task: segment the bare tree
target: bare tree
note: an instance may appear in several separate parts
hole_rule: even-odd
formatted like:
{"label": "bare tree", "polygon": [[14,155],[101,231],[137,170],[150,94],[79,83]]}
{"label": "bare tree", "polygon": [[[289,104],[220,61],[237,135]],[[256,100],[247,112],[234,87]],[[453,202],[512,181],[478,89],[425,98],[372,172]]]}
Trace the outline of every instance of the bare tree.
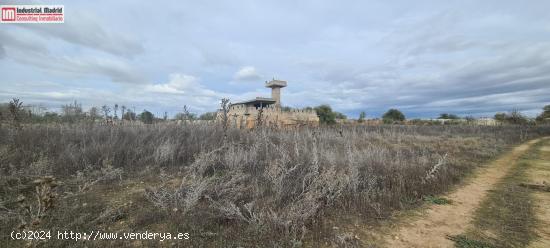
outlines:
{"label": "bare tree", "polygon": [[118,115],[117,114],[119,106],[120,105],[116,104],[114,106],[114,119],[118,119]]}
{"label": "bare tree", "polygon": [[103,105],[102,107],[102,111],[104,115],[104,118],[107,119],[108,119],[111,109],[106,105]]}
{"label": "bare tree", "polygon": [[263,124],[263,108],[259,108],[258,111],[258,113],[256,117],[256,127],[260,128]]}
{"label": "bare tree", "polygon": [[17,128],[20,128],[21,117],[20,115],[23,109],[22,104],[23,106],[23,102],[16,98],[13,98],[9,103],[9,110],[12,117],[13,123]]}
{"label": "bare tree", "polygon": [[220,109],[222,116],[221,115],[222,126],[223,124],[224,137],[223,139],[225,144],[227,137],[227,133],[229,117],[228,115],[230,106],[230,100],[226,98],[222,98],[224,99],[221,99],[221,103],[220,105],[221,109]]}
{"label": "bare tree", "polygon": [[63,119],[66,121],[73,122],[77,121],[81,119],[83,115],[83,113],[81,105],[75,99],[74,103],[71,103],[63,105],[61,107],[63,114]]}
{"label": "bare tree", "polygon": [[89,111],[87,112],[89,112],[89,116],[92,121],[98,118],[99,116],[100,118],[99,109],[97,107],[93,106],[94,107],[91,107]]}
{"label": "bare tree", "polygon": [[126,107],[127,106],[123,105],[121,107],[121,120],[125,119],[124,118]]}
{"label": "bare tree", "polygon": [[184,121],[184,123],[189,121],[190,123],[195,117],[195,115],[194,114],[190,112],[190,108],[186,105],[184,105],[183,109],[181,114],[179,115],[182,121]]}

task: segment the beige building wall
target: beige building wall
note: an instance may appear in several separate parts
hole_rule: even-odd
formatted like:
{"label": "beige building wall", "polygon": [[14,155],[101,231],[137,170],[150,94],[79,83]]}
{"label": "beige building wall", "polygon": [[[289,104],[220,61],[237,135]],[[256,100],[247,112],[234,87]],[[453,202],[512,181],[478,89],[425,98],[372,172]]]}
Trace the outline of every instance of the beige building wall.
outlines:
{"label": "beige building wall", "polygon": [[[290,127],[303,126],[307,125],[312,126],[319,126],[319,118],[314,110],[298,110],[296,109],[288,111],[282,111],[281,108],[272,106],[260,109],[253,107],[249,107],[242,105],[236,105],[229,108],[228,117],[229,125],[239,128],[254,128],[257,124],[258,117],[261,109],[261,120],[264,126],[277,127],[281,128]],[[221,111],[218,111],[217,118],[218,122],[222,119],[222,115]]]}
{"label": "beige building wall", "polygon": [[272,94],[271,92],[272,97],[270,97],[276,101],[275,104],[276,107],[281,107],[281,96],[280,98],[281,92],[281,88],[276,87],[272,88]]}

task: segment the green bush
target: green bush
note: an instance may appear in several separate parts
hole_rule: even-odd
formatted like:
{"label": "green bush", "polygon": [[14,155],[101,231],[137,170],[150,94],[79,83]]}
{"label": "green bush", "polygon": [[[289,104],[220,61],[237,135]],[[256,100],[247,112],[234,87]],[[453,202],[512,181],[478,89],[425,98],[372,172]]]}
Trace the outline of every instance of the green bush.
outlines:
{"label": "green bush", "polygon": [[152,124],[154,119],[154,115],[150,112],[146,110],[139,115],[139,118],[143,123],[148,124]]}
{"label": "green bush", "polygon": [[336,122],[336,113],[332,111],[331,107],[328,105],[321,105],[317,107],[315,107],[315,110],[318,116],[319,116],[319,120],[321,124],[335,124]]}
{"label": "green bush", "polygon": [[405,120],[405,115],[400,111],[396,109],[389,109],[382,117],[384,123],[390,123],[401,122]]}

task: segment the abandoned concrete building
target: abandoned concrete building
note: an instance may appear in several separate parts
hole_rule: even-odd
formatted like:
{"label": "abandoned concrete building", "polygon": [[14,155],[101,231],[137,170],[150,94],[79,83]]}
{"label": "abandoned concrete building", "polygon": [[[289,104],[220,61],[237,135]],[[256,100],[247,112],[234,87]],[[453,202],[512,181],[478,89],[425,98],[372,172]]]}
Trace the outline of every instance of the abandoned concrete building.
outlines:
{"label": "abandoned concrete building", "polygon": [[[282,108],[281,99],[281,89],[287,86],[287,82],[282,80],[274,80],[265,83],[265,87],[272,89],[271,98],[259,97],[246,101],[231,104],[228,113],[229,124],[239,128],[253,128],[258,125],[262,125],[274,127],[292,127],[308,125],[318,126],[319,119],[315,111],[311,109],[292,109]],[[221,119],[221,112],[218,112],[218,119]]]}

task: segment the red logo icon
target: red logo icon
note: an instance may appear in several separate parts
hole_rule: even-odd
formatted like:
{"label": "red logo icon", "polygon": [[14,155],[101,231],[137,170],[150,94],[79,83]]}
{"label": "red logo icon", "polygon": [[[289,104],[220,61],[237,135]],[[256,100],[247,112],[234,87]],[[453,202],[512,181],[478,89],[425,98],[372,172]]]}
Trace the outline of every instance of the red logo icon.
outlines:
{"label": "red logo icon", "polygon": [[16,17],[16,10],[15,8],[11,8],[5,7],[6,8],[2,8],[2,13],[1,20],[4,21],[14,21],[16,20],[15,15]]}

